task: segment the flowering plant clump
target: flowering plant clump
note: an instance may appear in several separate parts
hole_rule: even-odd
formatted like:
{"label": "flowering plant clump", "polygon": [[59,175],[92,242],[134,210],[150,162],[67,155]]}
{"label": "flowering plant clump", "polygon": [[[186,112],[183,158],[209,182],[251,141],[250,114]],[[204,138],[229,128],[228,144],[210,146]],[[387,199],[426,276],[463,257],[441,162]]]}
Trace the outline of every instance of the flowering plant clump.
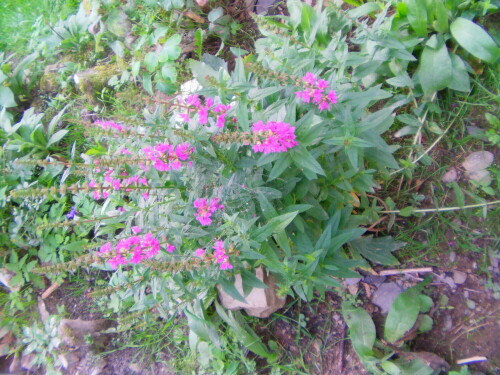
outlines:
{"label": "flowering plant clump", "polygon": [[[110,296],[117,311],[133,306],[138,311],[151,309],[168,314],[183,310],[193,321],[203,321],[205,308],[213,303],[216,285],[237,300],[243,301],[253,288],[265,288],[253,270],[263,267],[275,277],[279,296],[292,295],[308,301],[328,286],[338,286],[338,277],[358,277],[355,267],[369,267],[371,262],[396,264],[392,252],[400,246],[389,238],[376,238],[385,245],[377,244],[375,253],[371,237],[361,237],[377,215],[376,203],[371,202],[373,193],[391,171],[400,168],[382,134],[393,125],[395,108],[407,104],[406,98],[389,99],[392,93],[377,85],[360,90],[371,81],[359,76],[370,69],[331,67],[332,56],[343,56],[350,53],[340,42],[344,28],[311,28],[303,31],[301,19],[291,25],[293,40],[281,33],[258,39],[253,63],[236,58],[234,71],[228,72],[226,64],[212,55],[207,61],[189,61],[194,77],[203,87],[185,98],[178,96],[171,103],[157,102],[121,125],[101,119],[96,125],[113,132],[98,132],[98,145],[107,144],[107,150],[98,147],[83,155],[74,169],[92,172],[77,175],[85,180],[70,186],[53,187],[17,193],[17,198],[73,193],[72,211],[79,214],[70,224],[75,228],[86,227],[93,236],[85,239],[90,261],[106,260],[105,270],[113,273],[109,284],[127,286]],[[241,276],[242,289],[235,288],[236,275]],[[317,46],[323,46],[321,52],[310,53]],[[71,161],[62,164],[72,172]],[[322,18],[328,20],[330,16],[326,10]],[[265,347],[258,355],[267,356]],[[206,339],[193,334],[201,342]]]}
{"label": "flowering plant clump", "polygon": [[309,72],[304,75],[305,76],[301,79],[305,86],[304,90],[295,92],[297,98],[301,99],[305,103],[312,103],[318,106],[318,109],[321,111],[330,109],[331,105],[337,103],[338,100],[336,92],[333,90],[325,91],[329,85],[328,81],[321,79],[317,78],[313,73]]}

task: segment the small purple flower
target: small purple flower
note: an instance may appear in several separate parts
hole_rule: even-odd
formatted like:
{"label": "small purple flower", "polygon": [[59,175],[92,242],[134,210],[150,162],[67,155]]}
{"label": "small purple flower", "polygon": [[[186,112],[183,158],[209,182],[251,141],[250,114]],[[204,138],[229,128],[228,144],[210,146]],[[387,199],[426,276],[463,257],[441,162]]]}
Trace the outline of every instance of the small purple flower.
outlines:
{"label": "small purple flower", "polygon": [[67,219],[72,220],[70,219],[74,219],[74,218],[77,214],[78,213],[75,207],[76,206],[72,206],[70,212],[69,211],[66,215]]}

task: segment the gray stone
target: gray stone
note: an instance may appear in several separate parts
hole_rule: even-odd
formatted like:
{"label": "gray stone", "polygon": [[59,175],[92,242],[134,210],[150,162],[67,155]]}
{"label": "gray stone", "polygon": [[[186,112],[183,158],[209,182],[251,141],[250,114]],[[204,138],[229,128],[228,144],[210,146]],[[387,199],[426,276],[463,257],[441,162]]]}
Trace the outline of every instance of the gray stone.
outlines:
{"label": "gray stone", "polygon": [[488,168],[493,162],[494,156],[491,152],[487,151],[477,151],[479,152],[474,152],[468,155],[462,165],[468,172],[482,170]]}
{"label": "gray stone", "polygon": [[278,3],[278,0],[258,0],[256,1],[255,10],[257,14],[263,14],[267,13],[268,9],[272,7],[277,3]]}
{"label": "gray stone", "polygon": [[372,298],[372,302],[380,308],[382,314],[387,314],[395,299],[399,294],[403,292],[403,288],[394,282],[388,282],[390,283],[385,283],[380,286],[374,294]]}
{"label": "gray stone", "polygon": [[454,272],[453,270],[453,280],[455,284],[463,284],[467,279],[467,274],[464,272],[455,270]]}
{"label": "gray stone", "polygon": [[468,308],[472,310],[474,310],[476,307],[476,303],[472,300],[468,299],[466,302]]}
{"label": "gray stone", "polygon": [[443,326],[442,331],[446,332],[451,330],[453,326],[453,322],[451,316],[448,314],[444,316],[443,322]]}
{"label": "gray stone", "polygon": [[441,180],[444,183],[449,183],[457,180],[458,174],[456,169],[454,168],[450,168],[443,176]]}

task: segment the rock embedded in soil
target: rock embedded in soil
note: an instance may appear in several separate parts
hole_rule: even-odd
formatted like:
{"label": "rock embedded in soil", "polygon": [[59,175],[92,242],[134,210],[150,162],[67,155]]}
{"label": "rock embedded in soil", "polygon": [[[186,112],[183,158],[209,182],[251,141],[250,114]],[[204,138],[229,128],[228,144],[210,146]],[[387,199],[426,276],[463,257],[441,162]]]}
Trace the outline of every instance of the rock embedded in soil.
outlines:
{"label": "rock embedded in soil", "polygon": [[378,306],[381,310],[381,314],[387,314],[394,301],[399,294],[403,292],[403,288],[394,282],[388,282],[390,283],[385,283],[380,286],[374,294],[372,299],[372,303]]}
{"label": "rock embedded in soil", "polygon": [[[266,318],[276,311],[284,306],[285,302],[285,298],[282,298],[277,295],[277,288],[274,277],[266,272],[262,266],[256,269],[256,277],[268,286],[268,288],[253,288],[249,294],[245,297],[246,303],[236,300],[224,291],[222,287],[218,284],[219,293],[219,297],[222,305],[229,310],[235,310],[244,309],[249,315],[261,318]],[[237,274],[235,277],[235,281],[234,286],[243,297],[244,295],[241,275]]]}
{"label": "rock embedded in soil", "polygon": [[467,279],[467,274],[464,272],[455,270],[454,272],[453,270],[453,280],[455,284],[464,284]]}
{"label": "rock embedded in soil", "polygon": [[79,347],[86,344],[85,336],[90,335],[96,335],[105,330],[115,325],[115,322],[105,319],[91,320],[87,321],[80,319],[73,320],[71,319],[62,319],[59,326],[58,331],[59,337],[62,341],[62,342],[71,347]]}
{"label": "rock embedded in soil", "polygon": [[486,169],[492,164],[494,159],[494,155],[490,152],[486,151],[477,151],[479,152],[474,152],[467,156],[465,160],[462,165],[466,171],[466,176],[470,179],[484,184],[488,184],[492,181],[488,171]]}
{"label": "rock embedded in soil", "polygon": [[457,180],[458,174],[456,169],[452,167],[444,174],[441,180],[444,183],[449,183]]}

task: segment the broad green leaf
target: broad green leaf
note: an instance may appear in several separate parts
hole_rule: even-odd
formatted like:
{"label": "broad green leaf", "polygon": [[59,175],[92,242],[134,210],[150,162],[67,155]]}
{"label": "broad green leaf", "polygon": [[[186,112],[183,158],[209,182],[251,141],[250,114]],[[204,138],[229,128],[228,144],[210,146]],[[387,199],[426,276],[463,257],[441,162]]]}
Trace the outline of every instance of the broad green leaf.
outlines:
{"label": "broad green leaf", "polygon": [[371,236],[367,236],[350,242],[350,245],[364,257],[371,261],[371,262],[383,265],[395,265],[399,264],[398,259],[391,254],[405,245],[403,242],[396,242],[392,237],[388,236],[389,237],[374,238]]}
{"label": "broad green leaf", "polygon": [[209,12],[208,16],[208,20],[209,22],[213,22],[223,16],[224,12],[223,8],[221,7],[217,7]]}
{"label": "broad green leaf", "polygon": [[181,41],[181,37],[179,34],[175,34],[166,41],[161,50],[158,57],[160,62],[172,61],[177,59],[181,55],[182,50],[179,46]]}
{"label": "broad green leaf", "polygon": [[411,26],[419,37],[427,37],[427,21],[428,23],[427,15],[426,2],[422,0],[405,0],[407,16],[409,22]]}
{"label": "broad green leaf", "polygon": [[14,107],[18,106],[17,105],[16,101],[15,103],[14,95],[10,88],[0,85],[0,106],[7,108]]}
{"label": "broad green leaf", "polygon": [[455,90],[459,91],[466,92],[470,91],[470,81],[469,74],[466,68],[465,64],[460,57],[453,53],[450,54],[452,66],[452,76],[451,80],[449,84],[449,88]]}
{"label": "broad green leaf", "polygon": [[158,58],[156,53],[154,52],[150,52],[146,54],[144,58],[144,64],[149,72],[152,72],[157,68],[158,64]]}
{"label": "broad green leaf", "polygon": [[496,62],[500,55],[500,49],[492,38],[483,28],[471,21],[465,18],[459,17],[450,26],[451,34],[458,44],[471,54],[476,57],[492,64]]}
{"label": "broad green leaf", "polygon": [[422,313],[426,313],[432,308],[433,304],[433,299],[428,296],[424,294],[420,294],[419,296],[420,302],[420,312]]}
{"label": "broad green leaf", "polygon": [[168,79],[173,83],[175,83],[177,79],[177,72],[174,65],[171,63],[165,63],[162,67],[161,71],[163,79]]}
{"label": "broad green leaf", "polygon": [[419,327],[418,329],[419,333],[423,333],[427,332],[431,330],[433,326],[433,321],[431,317],[429,315],[425,314],[426,315],[422,315],[422,316]]}
{"label": "broad green leaf", "polygon": [[277,178],[290,166],[291,162],[291,160],[287,153],[283,154],[278,160],[276,160],[270,173],[267,182],[271,181]]}
{"label": "broad green leaf", "polygon": [[406,71],[405,71],[392,78],[387,79],[386,82],[391,85],[395,87],[407,87],[414,88],[414,84],[413,81]]}
{"label": "broad green leaf", "polygon": [[420,304],[419,293],[416,288],[411,288],[396,297],[386,319],[384,330],[384,337],[388,342],[393,343],[404,337],[405,333],[412,328],[417,320],[420,310]]}
{"label": "broad green leaf", "polygon": [[363,360],[373,356],[373,348],[376,338],[376,332],[374,323],[369,314],[364,309],[353,307],[349,302],[344,302],[342,305],[342,313],[350,331],[350,338],[354,349],[360,358]]}
{"label": "broad green leaf", "polygon": [[425,46],[421,56],[418,75],[423,91],[427,94],[435,92],[448,87],[452,77],[452,64],[446,45],[443,41],[437,41],[437,49],[428,46],[437,40],[436,36],[434,34],[429,40],[428,44]]}

